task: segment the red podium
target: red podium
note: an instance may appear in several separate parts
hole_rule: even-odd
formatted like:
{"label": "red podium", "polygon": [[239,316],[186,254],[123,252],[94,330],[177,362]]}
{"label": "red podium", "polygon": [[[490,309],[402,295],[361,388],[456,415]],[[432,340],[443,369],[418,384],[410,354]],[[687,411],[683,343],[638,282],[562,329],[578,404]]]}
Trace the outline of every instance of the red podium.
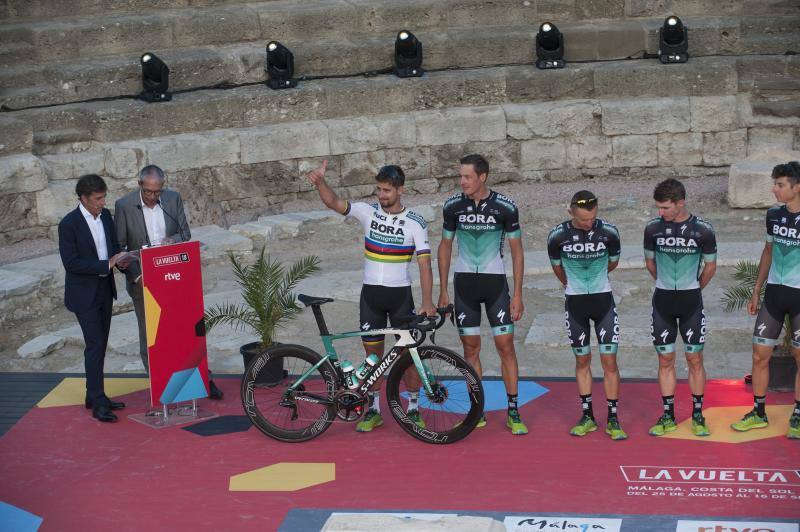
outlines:
{"label": "red podium", "polygon": [[[151,404],[154,409],[162,407],[163,413],[150,414],[150,418],[163,417],[144,421],[147,425],[159,426],[173,425],[214,415],[201,415],[195,400],[208,396],[208,366],[205,333],[202,277],[199,242],[194,241],[162,246],[143,248],[140,254],[150,377],[150,390]],[[187,408],[177,408],[172,411],[185,419],[171,419],[168,405],[192,401],[191,413],[187,415]]]}

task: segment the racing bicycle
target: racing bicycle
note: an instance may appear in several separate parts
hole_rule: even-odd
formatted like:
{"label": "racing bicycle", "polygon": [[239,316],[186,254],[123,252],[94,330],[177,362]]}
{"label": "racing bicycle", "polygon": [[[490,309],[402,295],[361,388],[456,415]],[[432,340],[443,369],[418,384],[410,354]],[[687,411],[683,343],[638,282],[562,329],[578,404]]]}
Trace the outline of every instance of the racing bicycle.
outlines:
{"label": "racing bicycle", "polygon": [[[319,436],[337,419],[346,422],[358,422],[369,408],[368,390],[386,374],[386,396],[391,414],[406,433],[422,441],[433,444],[448,444],[461,440],[473,430],[483,414],[484,393],[481,381],[474,369],[458,354],[448,349],[434,345],[422,345],[428,333],[441,327],[452,308],[438,309],[436,316],[411,316],[394,321],[398,326],[377,330],[330,333],[320,307],[334,299],[301,295],[297,299],[306,307],[312,308],[325,351],[324,356],[305,346],[288,344],[275,345],[252,359],[245,370],[241,386],[241,397],[244,409],[250,420],[261,432],[277,440],[288,442],[303,442]],[[385,356],[372,366],[362,365],[362,376],[343,371],[339,356],[332,343],[340,339],[383,334],[396,336],[397,341]],[[409,390],[403,381],[420,382],[418,411],[421,422],[412,420],[407,414]],[[268,366],[282,368],[276,380],[264,377]],[[403,378],[408,371],[412,378]]]}

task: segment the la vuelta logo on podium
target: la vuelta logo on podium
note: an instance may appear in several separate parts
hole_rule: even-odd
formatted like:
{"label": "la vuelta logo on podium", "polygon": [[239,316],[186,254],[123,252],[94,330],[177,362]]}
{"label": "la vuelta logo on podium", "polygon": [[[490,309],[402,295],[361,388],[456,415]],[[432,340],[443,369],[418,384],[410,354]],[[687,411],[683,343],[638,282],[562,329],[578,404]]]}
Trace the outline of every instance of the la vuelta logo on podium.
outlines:
{"label": "la vuelta logo on podium", "polygon": [[182,252],[153,258],[154,266],[158,267],[167,266],[179,263],[186,263],[190,261],[189,254],[184,252]]}
{"label": "la vuelta logo on podium", "polygon": [[778,486],[800,486],[800,471],[780,469],[693,467],[632,466],[620,466],[625,479],[629,482],[670,483],[717,484],[756,484]]}

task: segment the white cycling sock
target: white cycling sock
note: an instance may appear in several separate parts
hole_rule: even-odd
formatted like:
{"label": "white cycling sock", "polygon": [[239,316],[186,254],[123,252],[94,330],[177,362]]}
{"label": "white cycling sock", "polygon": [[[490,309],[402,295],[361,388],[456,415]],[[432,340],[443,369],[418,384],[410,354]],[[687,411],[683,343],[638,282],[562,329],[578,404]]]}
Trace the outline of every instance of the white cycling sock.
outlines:
{"label": "white cycling sock", "polygon": [[416,410],[418,410],[418,404],[419,392],[409,392],[409,400],[408,404],[407,411]]}
{"label": "white cycling sock", "polygon": [[369,394],[371,401],[370,405],[370,409],[380,413],[380,392],[370,392]]}

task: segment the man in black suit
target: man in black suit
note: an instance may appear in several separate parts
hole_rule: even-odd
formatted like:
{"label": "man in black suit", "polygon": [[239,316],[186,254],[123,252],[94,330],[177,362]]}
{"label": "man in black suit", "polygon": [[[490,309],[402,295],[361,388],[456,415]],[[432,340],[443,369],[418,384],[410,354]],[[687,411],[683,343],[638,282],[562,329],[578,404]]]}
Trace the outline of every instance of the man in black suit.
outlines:
{"label": "man in black suit", "polygon": [[92,174],[83,176],[77,181],[76,190],[79,201],[78,207],[63,217],[58,226],[59,252],[66,272],[65,283],[65,306],[76,315],[85,341],[86,409],[92,409],[92,416],[103,422],[116,422],[118,417],[111,411],[124,408],[124,403],[111,401],[104,393],[103,369],[110,328],[113,300],[117,297],[113,271],[114,266],[123,269],[130,258],[126,254],[120,252],[113,220],[110,213],[105,207],[107,187],[102,177]]}

